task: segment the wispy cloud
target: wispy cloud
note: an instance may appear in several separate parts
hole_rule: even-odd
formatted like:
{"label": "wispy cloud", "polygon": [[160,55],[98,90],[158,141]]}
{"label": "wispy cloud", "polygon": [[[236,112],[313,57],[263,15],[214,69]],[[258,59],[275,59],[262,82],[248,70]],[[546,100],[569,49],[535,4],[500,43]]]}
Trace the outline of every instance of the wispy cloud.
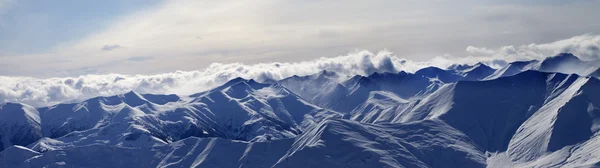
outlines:
{"label": "wispy cloud", "polygon": [[113,50],[122,48],[122,46],[120,45],[105,45],[100,49],[103,51],[111,51]]}

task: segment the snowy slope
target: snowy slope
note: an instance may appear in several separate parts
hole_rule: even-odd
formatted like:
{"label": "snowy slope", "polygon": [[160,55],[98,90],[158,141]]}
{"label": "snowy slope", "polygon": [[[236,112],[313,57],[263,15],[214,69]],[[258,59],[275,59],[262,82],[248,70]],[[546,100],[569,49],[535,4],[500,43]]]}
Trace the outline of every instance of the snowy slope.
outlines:
{"label": "snowy slope", "polygon": [[165,145],[137,148],[117,147],[100,144],[74,147],[41,153],[22,147],[15,146],[4,152],[0,152],[0,166],[29,167],[57,166],[68,167],[86,167],[91,165],[99,167],[127,167],[133,165],[141,167],[304,167],[308,166],[319,167],[483,167],[485,163],[484,153],[480,150],[463,134],[440,121],[433,120],[406,124],[376,125],[367,125],[352,121],[346,120],[333,119],[324,121],[313,127],[299,138],[262,142],[246,142],[229,140],[218,138],[188,138]]}
{"label": "snowy slope", "polygon": [[31,143],[42,137],[40,125],[40,119],[39,112],[34,108],[30,106],[24,104],[16,103],[5,103],[0,105],[0,151],[13,145],[26,145]]}
{"label": "snowy slope", "polygon": [[[156,95],[142,95],[132,92],[117,96],[93,98],[77,104],[63,104],[46,108],[40,108],[42,130],[47,138],[43,138],[32,144],[18,144],[27,146],[34,150],[42,152],[67,148],[74,146],[97,144],[126,147],[142,147],[166,144],[192,136],[197,137],[217,137],[229,139],[248,141],[260,141],[293,138],[299,134],[306,128],[327,118],[341,118],[341,114],[312,105],[280,85],[276,84],[271,85],[258,83],[252,80],[241,79],[235,79],[220,87],[185,98],[163,97]],[[165,104],[157,104],[145,98],[150,96],[153,101],[161,101]]]}
{"label": "snowy slope", "polygon": [[321,107],[326,108],[345,113],[350,112],[368,99],[372,91],[386,91],[394,94],[404,99],[420,98],[436,90],[442,83],[435,79],[431,79],[423,75],[411,74],[405,72],[393,73],[375,73],[369,76],[355,76],[345,80],[341,80],[335,73],[324,71],[321,73],[309,76],[298,77],[297,75],[277,82],[279,83],[306,100]]}

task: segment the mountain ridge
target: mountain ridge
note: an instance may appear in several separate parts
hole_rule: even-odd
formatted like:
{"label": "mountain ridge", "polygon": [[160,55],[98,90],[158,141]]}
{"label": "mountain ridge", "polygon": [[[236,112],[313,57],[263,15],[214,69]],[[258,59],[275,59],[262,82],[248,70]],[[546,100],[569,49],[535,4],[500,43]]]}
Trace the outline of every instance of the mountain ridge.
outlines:
{"label": "mountain ridge", "polygon": [[[84,166],[91,164],[100,167],[125,167],[133,165],[148,167],[406,167],[477,167],[586,166],[600,164],[600,140],[600,80],[582,71],[596,68],[593,61],[583,61],[571,54],[561,54],[542,61],[513,62],[502,68],[495,70],[481,63],[472,65],[454,65],[446,69],[431,67],[415,73],[400,72],[394,73],[389,72],[343,78],[333,71],[325,71],[305,76],[293,76],[278,81],[258,82],[252,79],[235,78],[218,87],[187,96],[141,94],[133,91],[113,96],[96,97],[79,102],[37,108],[21,103],[5,103],[0,105],[0,167]],[[584,67],[579,69],[567,69],[573,65]],[[111,161],[99,162],[92,159]]]}

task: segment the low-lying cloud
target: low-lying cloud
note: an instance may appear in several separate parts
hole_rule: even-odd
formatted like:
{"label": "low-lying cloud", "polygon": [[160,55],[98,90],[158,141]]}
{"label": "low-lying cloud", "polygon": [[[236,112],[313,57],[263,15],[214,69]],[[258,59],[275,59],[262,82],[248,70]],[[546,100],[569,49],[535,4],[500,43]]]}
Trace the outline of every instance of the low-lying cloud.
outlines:
{"label": "low-lying cloud", "polygon": [[576,36],[566,39],[544,44],[536,44],[534,43],[525,45],[513,46],[514,45],[505,46],[495,49],[491,49],[480,47],[468,46],[466,49],[467,53],[474,56],[491,56],[499,59],[514,60],[525,59],[523,60],[542,59],[548,56],[556,55],[560,53],[572,53],[581,59],[586,60],[591,60],[600,59],[600,35],[590,34],[586,34],[584,35]]}
{"label": "low-lying cloud", "polygon": [[295,75],[301,76],[314,74],[324,70],[333,71],[343,76],[368,75],[377,72],[387,72],[396,73],[401,71],[414,72],[422,67],[433,66],[444,68],[453,64],[473,64],[480,62],[499,68],[509,62],[516,60],[522,60],[541,59],[562,52],[571,52],[579,56],[583,59],[594,59],[599,58],[600,35],[583,35],[567,39],[544,44],[533,44],[517,46],[506,46],[495,49],[481,48],[470,46],[466,49],[471,56],[461,57],[449,55],[440,56],[428,61],[419,62],[403,59],[388,51],[381,51],[377,53],[366,51],[360,51],[341,56],[315,59],[311,61],[287,63],[265,63],[249,65],[238,63],[228,64],[214,63],[202,70],[190,71],[181,71],[152,75],[124,75],[120,74],[86,75],[77,77],[41,79],[28,77],[14,77],[0,76],[0,103],[7,102],[20,102],[36,106],[46,106],[64,102],[77,101],[98,96],[107,96],[125,93],[131,90],[142,93],[167,94],[178,94],[187,95],[203,91],[220,85],[234,78],[239,77],[261,81],[278,80]]}

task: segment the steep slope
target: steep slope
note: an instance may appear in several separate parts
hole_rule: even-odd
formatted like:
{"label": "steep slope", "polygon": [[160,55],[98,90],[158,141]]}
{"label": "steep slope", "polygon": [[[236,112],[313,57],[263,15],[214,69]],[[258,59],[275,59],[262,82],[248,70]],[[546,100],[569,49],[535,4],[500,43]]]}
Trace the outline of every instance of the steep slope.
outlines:
{"label": "steep slope", "polygon": [[252,80],[245,80],[240,78],[232,80],[224,85],[208,91],[197,94],[184,100],[167,95],[163,96],[153,95],[151,99],[165,104],[155,104],[142,95],[132,92],[126,94],[108,97],[98,97],[76,104],[62,104],[47,108],[42,108],[42,129],[47,137],[27,146],[34,150],[41,152],[64,149],[73,146],[97,144],[127,147],[140,147],[166,144],[189,137],[217,137],[229,139],[248,141],[261,141],[292,138],[303,132],[303,130],[327,118],[341,118],[341,114],[312,105],[279,84],[270,85],[258,83]]}
{"label": "steep slope", "polygon": [[297,138],[288,153],[280,159],[276,166],[281,167],[399,167],[483,167],[484,156],[464,135],[439,121],[427,121],[408,124],[380,125],[371,125],[345,120],[329,120],[322,123],[317,127]]}
{"label": "steep slope", "polygon": [[5,103],[0,105],[0,150],[4,150],[12,145],[27,145],[33,142],[42,137],[39,112],[34,108],[30,106],[18,103]]}
{"label": "steep slope", "polygon": [[513,62],[508,64],[502,68],[497,70],[492,74],[485,78],[486,79],[496,79],[502,77],[512,76],[525,71],[532,69],[535,65],[539,63],[536,59],[531,61],[521,61]]}
{"label": "steep slope", "polygon": [[512,138],[507,152],[512,161],[519,162],[526,162],[531,161],[540,157],[547,153],[556,151],[568,146],[577,144],[588,140],[600,130],[600,109],[596,108],[600,105],[600,81],[593,78],[578,78],[565,87],[563,92],[556,95],[553,99],[549,99],[534,115],[521,125],[517,132]]}
{"label": "steep slope", "polygon": [[317,74],[306,76],[294,76],[281,80],[276,83],[278,83],[309,102],[320,107],[329,108],[336,106],[340,100],[344,98],[349,92],[348,88],[347,88],[340,83],[340,77],[334,72],[327,71],[323,71]]}
{"label": "steep slope", "polygon": [[442,83],[428,78],[422,75],[411,74],[404,72],[400,72],[396,74],[392,73],[375,73],[366,77],[358,75],[343,81],[339,82],[340,78],[335,73],[324,71],[321,73],[309,76],[300,77],[296,76],[284,79],[278,82],[279,83],[313,104],[326,108],[345,113],[350,112],[368,99],[370,92],[377,91],[384,91],[389,92],[404,99],[420,98],[436,90]]}
{"label": "steep slope", "polygon": [[[21,167],[42,167],[46,166],[55,167],[85,167],[91,165],[102,167],[127,167],[134,165],[141,167],[304,167],[308,166],[315,167],[432,167],[484,167],[485,155],[464,135],[440,121],[433,120],[406,124],[380,125],[368,125],[346,120],[334,119],[324,121],[314,126],[301,136],[294,139],[290,139],[261,142],[245,142],[214,138],[201,138],[191,137],[169,144],[138,148],[117,147],[100,144],[72,147],[40,153],[21,147],[11,147],[11,150],[0,152],[0,166]],[[11,152],[10,158],[7,152]]]}
{"label": "steep slope", "polygon": [[400,97],[404,99],[409,99],[425,95],[433,91],[435,91],[440,84],[427,78],[423,76],[412,74],[407,73],[402,71],[396,74],[390,73],[375,73],[367,77],[369,80],[374,82],[381,91],[386,91],[391,92]]}
{"label": "steep slope", "polygon": [[[339,114],[312,105],[282,86],[277,84],[271,85],[266,85],[255,83],[251,81],[239,81],[241,82],[227,84],[222,87],[207,92],[197,97],[189,104],[189,108],[197,110],[196,118],[200,122],[199,124],[212,129],[221,135],[219,137],[244,140],[251,140],[254,138],[266,138],[259,135],[267,135],[274,138],[291,138],[300,133],[301,133],[305,115],[309,114],[317,120],[321,120],[321,117],[334,116]],[[322,116],[320,113],[328,114]],[[312,122],[309,119],[305,122]]]}
{"label": "steep slope", "polygon": [[[440,119],[469,136],[478,145],[487,151],[506,151],[513,135],[522,124],[541,108],[557,98],[570,87],[575,87],[575,81],[589,79],[575,75],[554,74],[532,71],[527,71],[514,76],[485,81],[460,81],[454,84],[448,84],[423,99],[412,101],[408,101],[382,93],[372,95],[368,101],[352,112],[352,119],[364,122],[379,123],[383,122],[404,123],[430,119]],[[565,96],[569,101],[573,97]],[[586,101],[574,99],[580,102]],[[589,85],[596,86],[594,83]]]}
{"label": "steep slope", "polygon": [[[293,139],[268,142],[245,142],[229,140],[217,138],[201,138],[191,137],[166,145],[161,145],[137,148],[119,147],[103,144],[98,144],[82,146],[75,146],[63,149],[49,151],[42,153],[35,152],[23,147],[12,147],[0,153],[0,167],[116,167],[129,167],[133,166],[138,167],[269,167],[275,164],[278,160],[286,151],[292,143]],[[92,152],[81,152],[83,151],[94,151]]]}
{"label": "steep slope", "polygon": [[409,105],[409,101],[401,98],[392,93],[383,91],[376,91],[370,93],[369,98],[363,103],[362,103],[350,113],[351,115],[350,119],[353,120],[368,123],[387,123],[392,122],[399,115],[398,112],[404,110]]}

